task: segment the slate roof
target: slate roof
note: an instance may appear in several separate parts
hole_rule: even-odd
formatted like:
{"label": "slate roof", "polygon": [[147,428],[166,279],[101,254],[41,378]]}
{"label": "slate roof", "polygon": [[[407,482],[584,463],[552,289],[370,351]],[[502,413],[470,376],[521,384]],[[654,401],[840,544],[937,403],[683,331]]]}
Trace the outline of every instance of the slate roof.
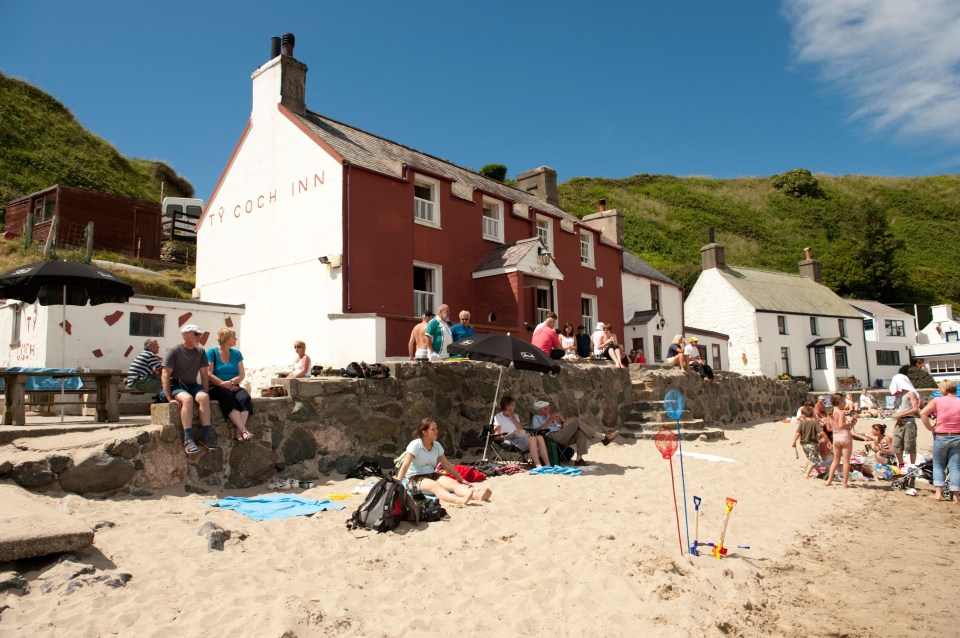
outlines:
{"label": "slate roof", "polygon": [[655,310],[647,310],[645,311],[636,311],[631,319],[624,324],[624,326],[645,325],[654,317],[659,313]]}
{"label": "slate roof", "polygon": [[680,286],[678,284],[659,271],[628,251],[623,250],[623,270],[634,274],[648,278],[665,282],[675,286]]}
{"label": "slate roof", "polygon": [[728,266],[718,269],[723,278],[757,310],[762,311],[861,319],[861,315],[845,301],[825,286],[814,282],[806,276],[744,267]]}
{"label": "slate roof", "polygon": [[480,272],[491,270],[508,268],[517,266],[523,258],[534,246],[539,245],[539,238],[531,238],[514,242],[516,243],[502,245],[495,248],[479,263],[473,272]]}
{"label": "slate roof", "polygon": [[297,116],[307,127],[350,163],[372,170],[397,177],[402,177],[404,165],[422,169],[436,175],[444,176],[452,181],[454,194],[463,199],[472,200],[472,189],[479,189],[507,200],[522,204],[577,225],[582,225],[577,217],[524,191],[511,187],[449,162],[307,110],[306,116]]}
{"label": "slate roof", "polygon": [[914,316],[876,301],[852,299],[847,298],[845,301],[855,308],[875,317],[879,316],[886,317],[898,317],[904,319],[913,319]]}
{"label": "slate roof", "polygon": [[848,347],[852,343],[843,337],[827,337],[817,339],[811,342],[807,346],[808,348],[815,347],[833,346],[840,342],[845,343]]}

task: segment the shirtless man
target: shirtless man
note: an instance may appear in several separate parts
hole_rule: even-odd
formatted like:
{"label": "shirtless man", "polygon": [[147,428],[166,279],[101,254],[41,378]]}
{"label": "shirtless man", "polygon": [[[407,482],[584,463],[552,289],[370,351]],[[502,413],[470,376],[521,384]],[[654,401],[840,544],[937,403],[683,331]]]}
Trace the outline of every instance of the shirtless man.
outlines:
{"label": "shirtless man", "polygon": [[414,361],[424,362],[428,361],[430,350],[431,339],[426,333],[426,326],[434,316],[433,311],[427,310],[423,314],[421,323],[416,325],[412,331],[408,345],[409,360]]}

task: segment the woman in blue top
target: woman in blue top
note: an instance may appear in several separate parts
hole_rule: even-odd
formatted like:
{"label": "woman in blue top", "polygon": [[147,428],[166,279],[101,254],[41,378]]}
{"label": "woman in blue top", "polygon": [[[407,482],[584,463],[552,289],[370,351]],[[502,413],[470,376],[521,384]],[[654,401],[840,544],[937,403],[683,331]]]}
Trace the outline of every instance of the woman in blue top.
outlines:
{"label": "woman in blue top", "polygon": [[[430,418],[425,418],[420,421],[414,433],[415,438],[406,448],[396,479],[403,482],[409,470],[410,475],[404,483],[411,494],[424,493],[432,494],[444,502],[465,505],[473,498],[489,500],[492,493],[489,488],[478,494],[464,478],[459,474],[446,457],[443,448],[438,440],[439,433],[436,421]],[[439,462],[450,475],[441,475],[435,469]]]}
{"label": "woman in blue top", "polygon": [[209,394],[211,398],[217,401],[224,416],[232,422],[235,428],[234,439],[241,442],[253,439],[253,435],[246,427],[247,420],[253,410],[250,394],[239,386],[245,375],[242,353],[234,347],[237,341],[236,332],[232,329],[224,327],[218,330],[217,337],[219,348],[206,350],[208,364],[210,385]]}

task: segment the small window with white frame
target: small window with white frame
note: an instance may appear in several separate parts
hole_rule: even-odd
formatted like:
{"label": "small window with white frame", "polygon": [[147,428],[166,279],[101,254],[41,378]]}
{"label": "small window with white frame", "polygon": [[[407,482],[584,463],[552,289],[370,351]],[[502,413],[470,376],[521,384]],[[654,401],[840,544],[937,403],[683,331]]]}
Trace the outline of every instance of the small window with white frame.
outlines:
{"label": "small window with white frame", "polygon": [[838,319],[838,323],[839,335],[844,338],[847,337],[846,328],[844,319]]}
{"label": "small window with white frame", "polygon": [[784,335],[788,334],[787,325],[787,321],[786,316],[782,315],[778,315],[777,318],[778,330],[779,334]]}
{"label": "small window with white frame", "polygon": [[884,322],[886,336],[905,336],[905,322],[901,320],[895,320],[885,319]]}
{"label": "small window with white frame", "polygon": [[552,239],[552,221],[550,218],[538,215],[536,219],[537,235],[548,252],[554,254]]}
{"label": "small window with white frame", "polygon": [[543,323],[546,319],[548,313],[553,311],[553,298],[551,289],[549,287],[539,286],[535,288],[536,322],[538,324]]}
{"label": "small window with white frame", "polygon": [[441,291],[442,273],[441,266],[419,262],[413,262],[414,316],[419,318],[427,311],[435,312],[438,307],[440,298],[442,300]]}
{"label": "small window with white frame", "polygon": [[817,317],[810,316],[810,329],[812,335],[819,335],[818,321]]}
{"label": "small window with white frame", "polygon": [[503,243],[503,204],[498,201],[484,197],[483,199],[482,220],[482,235],[484,239]]}
{"label": "small window with white frame", "polygon": [[436,180],[418,175],[414,179],[414,212],[415,222],[440,228],[440,183]]}
{"label": "small window with white frame", "polygon": [[11,337],[10,342],[11,346],[18,346],[21,338],[21,312],[22,304],[11,304],[10,308],[12,312],[11,331]]}
{"label": "small window with white frame", "polygon": [[589,335],[593,332],[597,315],[597,297],[592,295],[583,295],[581,298],[581,323],[585,328],[585,333]]}
{"label": "small window with white frame", "polygon": [[593,234],[588,231],[581,231],[580,236],[580,257],[581,265],[591,268],[594,268],[594,241]]}

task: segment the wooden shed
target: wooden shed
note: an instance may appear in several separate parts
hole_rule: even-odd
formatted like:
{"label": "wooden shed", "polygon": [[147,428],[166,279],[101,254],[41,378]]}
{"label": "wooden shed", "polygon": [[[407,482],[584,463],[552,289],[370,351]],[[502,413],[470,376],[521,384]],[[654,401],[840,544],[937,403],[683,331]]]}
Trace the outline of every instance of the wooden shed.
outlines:
{"label": "wooden shed", "polygon": [[149,259],[158,259],[160,254],[161,207],[159,203],[60,185],[55,185],[8,203],[6,218],[6,236],[22,236],[28,215],[32,210],[34,222],[33,239],[41,243],[46,240],[54,216],[59,216],[56,241],[59,247],[79,247],[85,244],[84,230],[89,222],[94,222],[94,249],[119,252]]}

